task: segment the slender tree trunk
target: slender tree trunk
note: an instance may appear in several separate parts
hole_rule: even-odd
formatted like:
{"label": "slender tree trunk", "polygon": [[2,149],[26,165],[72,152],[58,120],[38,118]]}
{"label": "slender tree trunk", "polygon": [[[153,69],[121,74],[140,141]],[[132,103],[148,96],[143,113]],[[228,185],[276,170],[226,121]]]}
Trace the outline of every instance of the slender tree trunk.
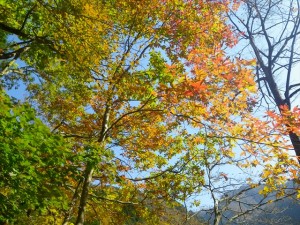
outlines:
{"label": "slender tree trunk", "polygon": [[215,213],[214,223],[212,224],[216,225],[219,225],[221,220],[221,213],[217,213],[216,215]]}
{"label": "slender tree trunk", "polygon": [[[92,181],[93,172],[94,172],[95,165],[89,162],[90,163],[87,163],[84,177],[84,181],[81,194],[79,207],[78,211],[77,218],[75,225],[83,225],[85,220],[84,219],[85,210],[88,198],[89,190],[90,185]],[[98,140],[99,144],[103,143],[106,137],[107,133],[109,117],[110,110],[110,106],[107,102],[103,118],[102,125],[101,134]]]}
{"label": "slender tree trunk", "polygon": [[84,223],[84,221],[85,209],[88,198],[89,187],[92,180],[92,177],[94,169],[92,165],[89,163],[88,162],[86,169],[84,179],[84,181],[81,194],[80,202],[79,206],[77,219],[75,224],[78,225],[83,225]]}
{"label": "slender tree trunk", "polygon": [[73,211],[74,207],[79,196],[79,192],[82,181],[81,179],[78,183],[76,188],[71,202],[69,206],[69,210],[66,212],[63,223],[61,224],[63,225],[67,225],[71,217],[71,215]]}

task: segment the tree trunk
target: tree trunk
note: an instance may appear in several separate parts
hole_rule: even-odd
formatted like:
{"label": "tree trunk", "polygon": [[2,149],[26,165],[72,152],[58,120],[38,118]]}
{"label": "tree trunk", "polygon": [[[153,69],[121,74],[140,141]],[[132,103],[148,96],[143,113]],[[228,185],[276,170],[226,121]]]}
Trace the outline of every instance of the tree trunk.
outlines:
{"label": "tree trunk", "polygon": [[290,131],[289,136],[295,151],[299,164],[300,164],[300,140],[299,135],[298,137],[295,133],[291,132]]}
{"label": "tree trunk", "polygon": [[68,224],[71,217],[71,215],[73,211],[73,209],[79,196],[79,191],[82,181],[81,179],[78,183],[73,196],[72,200],[70,204],[69,209],[65,214],[64,220],[62,224],[62,225],[66,225]]}
{"label": "tree trunk", "polygon": [[219,225],[221,221],[221,216],[222,214],[221,213],[217,213],[216,215],[215,213],[214,223],[212,224],[216,225]]}
{"label": "tree trunk", "polygon": [[[92,179],[93,173],[95,165],[89,162],[86,167],[83,186],[80,199],[80,203],[78,211],[77,219],[75,225],[83,225],[84,223],[84,217],[85,209],[88,198],[88,194],[90,185],[92,181]],[[98,140],[99,144],[103,143],[106,137],[108,127],[108,123],[110,110],[110,106],[107,102],[103,118],[101,134]]]}
{"label": "tree trunk", "polygon": [[89,187],[92,180],[92,177],[94,169],[92,165],[89,163],[88,162],[86,169],[84,179],[84,181],[81,194],[80,202],[77,219],[75,224],[78,225],[83,225],[84,223],[84,217],[85,209],[88,197]]}

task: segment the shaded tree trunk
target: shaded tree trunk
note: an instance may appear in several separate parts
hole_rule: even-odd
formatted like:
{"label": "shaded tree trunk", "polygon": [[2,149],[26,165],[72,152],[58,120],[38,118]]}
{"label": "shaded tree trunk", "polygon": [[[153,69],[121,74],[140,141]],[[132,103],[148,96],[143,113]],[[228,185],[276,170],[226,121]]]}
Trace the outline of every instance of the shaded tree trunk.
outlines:
{"label": "shaded tree trunk", "polygon": [[289,135],[291,141],[297,157],[299,164],[300,162],[300,137],[296,134],[292,132],[290,132]]}
{"label": "shaded tree trunk", "polygon": [[65,213],[64,221],[63,221],[62,225],[67,225],[71,217],[74,207],[79,196],[80,188],[82,181],[83,180],[80,180],[77,185],[77,186],[73,195],[72,201],[69,206],[69,210]]}
{"label": "shaded tree trunk", "polygon": [[80,202],[78,212],[77,219],[75,224],[78,225],[82,225],[84,224],[84,220],[86,204],[88,199],[89,187],[91,183],[94,169],[92,165],[88,163],[86,169],[84,177],[84,181],[81,194]]}

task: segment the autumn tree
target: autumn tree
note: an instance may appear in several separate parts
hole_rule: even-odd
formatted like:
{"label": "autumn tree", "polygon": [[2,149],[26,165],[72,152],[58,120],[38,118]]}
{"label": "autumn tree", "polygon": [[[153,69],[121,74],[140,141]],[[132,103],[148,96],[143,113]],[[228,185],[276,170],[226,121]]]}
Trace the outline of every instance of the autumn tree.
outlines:
{"label": "autumn tree", "polygon": [[[300,90],[299,87],[298,71],[299,53],[300,18],[299,9],[300,3],[298,0],[284,1],[275,1],[242,0],[239,11],[231,11],[229,17],[241,40],[241,45],[245,44],[244,49],[251,49],[250,54],[256,59],[257,65],[255,69],[256,73],[256,78],[263,100],[270,108],[269,116],[276,120],[277,126],[283,135],[288,135],[292,144],[299,162],[300,151],[299,128],[299,111],[297,99]],[[276,106],[279,114],[272,112],[272,106]],[[246,57],[247,51],[243,51],[241,56]]]}
{"label": "autumn tree", "polygon": [[218,159],[222,156],[229,159],[235,156],[234,148],[242,142],[246,140],[248,154],[255,152],[255,144],[261,142],[270,148],[275,148],[263,133],[259,134],[265,124],[253,119],[250,114],[254,102],[252,94],[256,91],[252,73],[245,68],[253,62],[225,56],[225,49],[231,47],[236,43],[230,28],[224,21],[228,6],[228,1],[152,0],[102,1],[98,0],[88,1],[75,0],[63,1],[4,1],[1,5],[0,27],[1,43],[1,79],[3,87],[10,88],[21,82],[25,85],[29,96],[28,100],[37,110],[41,119],[51,128],[52,133],[63,136],[71,146],[69,149],[74,156],[72,161],[67,161],[81,176],[71,177],[63,185],[68,191],[68,207],[60,212],[60,219],[66,224],[73,222],[78,225],[84,223],[87,208],[97,213],[109,210],[114,216],[121,212],[126,219],[123,205],[129,205],[134,208],[133,212],[144,218],[150,225],[154,214],[160,212],[165,205],[175,205],[186,200],[191,194],[200,192],[205,184],[204,175],[205,156]]}
{"label": "autumn tree", "polygon": [[[206,196],[210,196],[211,202],[206,206],[200,206],[200,208],[195,214],[207,220],[209,224],[219,225],[220,224],[254,224],[256,219],[265,219],[264,224],[278,224],[274,222],[278,219],[279,215],[281,219],[280,221],[287,222],[288,217],[283,217],[284,213],[283,214],[284,209],[273,207],[276,203],[296,196],[297,192],[293,183],[290,180],[288,186],[284,184],[280,187],[281,193],[276,190],[272,192],[266,191],[269,187],[266,183],[266,178],[261,178],[257,169],[254,169],[255,165],[255,160],[251,161],[253,165],[247,168],[239,167],[239,162],[246,161],[250,156],[245,156],[229,159],[223,156],[218,159],[212,159],[211,157],[207,157],[205,168],[205,176],[206,182],[203,188],[202,194],[206,194]],[[271,216],[273,220],[269,220]],[[269,217],[266,215],[272,215]]]}

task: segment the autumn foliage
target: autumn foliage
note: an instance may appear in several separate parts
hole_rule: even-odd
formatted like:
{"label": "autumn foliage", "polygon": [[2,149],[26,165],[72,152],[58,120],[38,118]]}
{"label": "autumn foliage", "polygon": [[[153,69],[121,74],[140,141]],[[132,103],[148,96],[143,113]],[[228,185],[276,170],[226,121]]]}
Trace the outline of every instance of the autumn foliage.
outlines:
{"label": "autumn foliage", "polygon": [[[225,51],[236,44],[236,39],[224,20],[229,6],[229,1],[156,0],[92,1],[73,0],[63,1],[6,1],[1,5],[0,28],[2,69],[1,73],[2,89],[13,87],[15,83],[23,82],[29,95],[28,100],[36,110],[39,116],[51,130],[52,134],[59,135],[68,143],[68,151],[72,156],[64,162],[57,161],[57,165],[69,167],[69,175],[60,188],[68,202],[67,206],[59,203],[63,200],[57,197],[57,204],[39,214],[53,218],[54,223],[81,224],[96,217],[105,224],[116,223],[120,224],[138,217],[137,224],[158,224],[163,215],[165,204],[172,206],[184,201],[193,194],[200,193],[205,182],[204,166],[214,161],[246,157],[238,166],[247,167],[260,164],[263,159],[258,157],[267,151],[292,164],[280,165],[293,172],[290,166],[294,163],[281,148],[281,138],[270,138],[271,127],[267,121],[261,121],[250,114],[255,104],[256,89],[253,74],[248,68],[254,62],[226,56]],[[240,146],[242,153],[237,155],[235,149]],[[7,190],[0,184],[0,194]],[[38,202],[31,209],[39,209]],[[60,148],[54,148],[53,152],[60,152]],[[10,188],[23,188],[21,184]],[[280,123],[279,117],[272,115]],[[7,216],[6,221],[13,219]],[[273,160],[267,157],[265,161]],[[272,167],[272,162],[266,171]]]}

